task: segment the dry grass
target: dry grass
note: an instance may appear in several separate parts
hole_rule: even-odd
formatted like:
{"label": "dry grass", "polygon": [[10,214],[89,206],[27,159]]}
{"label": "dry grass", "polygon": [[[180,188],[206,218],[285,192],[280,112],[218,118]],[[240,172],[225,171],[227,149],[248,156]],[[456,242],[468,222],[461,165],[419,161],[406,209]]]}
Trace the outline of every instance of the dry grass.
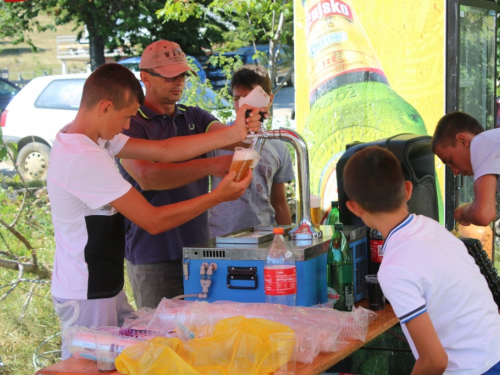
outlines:
{"label": "dry grass", "polygon": [[[44,70],[47,74],[61,74],[61,63],[57,56],[57,51],[56,36],[76,35],[84,27],[81,27],[74,31],[76,23],[57,27],[57,31],[48,31],[41,33],[33,33],[29,34],[35,45],[40,49],[39,52],[32,52],[29,45],[23,44],[13,45],[9,39],[4,39],[0,40],[0,70],[7,68],[9,71],[9,79],[14,81],[19,79],[17,75],[21,74],[23,79],[30,79],[44,74]],[[82,62],[71,62],[67,65],[71,69],[86,71],[86,63]],[[47,24],[50,20],[48,16],[42,16],[38,18],[42,24]]]}

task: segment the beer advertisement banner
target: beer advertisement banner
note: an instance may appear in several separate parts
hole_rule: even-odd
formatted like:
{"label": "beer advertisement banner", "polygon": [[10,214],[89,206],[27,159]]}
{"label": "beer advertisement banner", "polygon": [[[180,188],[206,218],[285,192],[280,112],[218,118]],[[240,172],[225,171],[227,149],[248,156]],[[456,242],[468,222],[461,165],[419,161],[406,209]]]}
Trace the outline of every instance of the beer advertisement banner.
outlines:
{"label": "beer advertisement banner", "polygon": [[[311,193],[322,197],[322,208],[326,210],[332,200],[337,200],[336,162],[347,145],[356,141],[365,142],[374,141],[402,133],[425,134],[432,135],[436,123],[444,113],[445,93],[444,89],[445,77],[444,64],[445,42],[445,0],[295,0],[296,115],[297,130],[306,138],[309,151]],[[441,188],[445,170],[441,165],[438,172]]]}

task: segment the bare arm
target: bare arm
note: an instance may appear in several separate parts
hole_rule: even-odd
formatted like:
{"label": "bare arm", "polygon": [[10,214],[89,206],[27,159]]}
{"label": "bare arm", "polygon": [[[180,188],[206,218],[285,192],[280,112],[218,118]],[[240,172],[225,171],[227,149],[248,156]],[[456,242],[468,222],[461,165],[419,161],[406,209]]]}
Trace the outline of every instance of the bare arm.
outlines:
{"label": "bare arm", "polygon": [[152,234],[157,234],[176,227],[188,221],[204,212],[208,209],[222,202],[238,199],[244,192],[250,183],[252,178],[251,170],[246,177],[238,183],[232,181],[235,175],[234,170],[224,178],[216,189],[209,193],[189,200],[169,205],[158,207],[152,206],[135,188],[131,188],[127,193],[111,203],[113,207],[130,220],[140,227]]}
{"label": "bare arm", "polygon": [[164,162],[175,162],[187,160],[212,150],[236,143],[246,138],[248,131],[258,131],[260,127],[258,108],[252,109],[252,114],[249,118],[245,118],[245,110],[250,109],[246,104],[238,111],[236,120],[233,126],[218,129],[202,134],[176,137],[158,141],[130,138],[118,154],[117,158],[136,159]]}
{"label": "bare arm", "polygon": [[426,312],[407,322],[406,326],[414,343],[419,356],[411,374],[414,375],[439,375],[443,374],[447,367],[448,363],[448,356],[440,341],[430,318],[427,312]]}
{"label": "bare arm", "polygon": [[[242,147],[247,148],[251,146],[253,144],[250,142],[241,141],[239,142],[220,148],[224,150],[234,151],[236,146],[237,147]],[[223,129],[228,127],[228,125],[221,123],[212,123],[208,129],[209,133],[211,131]]]}
{"label": "bare arm", "polygon": [[201,159],[196,159],[180,163],[156,163],[142,160],[124,159],[120,161],[127,172],[140,186],[142,190],[159,190],[172,189],[180,187],[210,175],[220,177],[224,177],[228,172],[232,159],[232,155]]}
{"label": "bare arm", "polygon": [[455,219],[462,225],[468,225],[473,224],[481,226],[486,226],[496,218],[496,197],[497,175],[484,175],[476,180],[474,183],[474,189],[475,197],[473,202],[461,205],[455,210],[454,215]]}
{"label": "bare arm", "polygon": [[287,205],[286,194],[285,183],[276,183],[272,185],[271,190],[270,202],[273,207],[275,211],[275,219],[278,225],[286,225],[291,224],[291,215],[288,204]]}

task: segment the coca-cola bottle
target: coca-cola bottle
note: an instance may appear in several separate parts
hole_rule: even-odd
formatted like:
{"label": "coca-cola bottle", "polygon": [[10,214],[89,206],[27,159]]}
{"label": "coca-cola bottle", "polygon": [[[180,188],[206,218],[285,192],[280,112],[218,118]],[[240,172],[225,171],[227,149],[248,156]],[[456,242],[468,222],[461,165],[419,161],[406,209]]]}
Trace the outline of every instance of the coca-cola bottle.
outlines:
{"label": "coca-cola bottle", "polygon": [[377,274],[381,264],[383,257],[383,248],[385,240],[380,232],[374,229],[370,229],[370,234],[369,238],[370,246],[371,274]]}
{"label": "coca-cola bottle", "polygon": [[286,305],[291,306],[296,306],[297,281],[296,272],[295,258],[288,245],[285,241],[283,237],[284,232],[283,228],[273,228],[274,239],[269,248],[267,257],[264,268],[264,275],[266,302]]}

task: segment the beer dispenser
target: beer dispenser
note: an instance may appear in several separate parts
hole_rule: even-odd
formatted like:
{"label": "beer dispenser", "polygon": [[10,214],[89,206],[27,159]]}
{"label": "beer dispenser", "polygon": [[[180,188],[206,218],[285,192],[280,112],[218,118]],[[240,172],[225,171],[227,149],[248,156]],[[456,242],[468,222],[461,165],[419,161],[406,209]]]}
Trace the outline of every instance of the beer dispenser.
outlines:
{"label": "beer dispenser", "polygon": [[405,179],[412,182],[413,186],[413,190],[412,195],[408,203],[410,213],[421,214],[439,221],[438,202],[435,174],[435,159],[430,147],[431,137],[426,135],[418,135],[405,133],[367,143],[357,143],[347,147],[347,149],[338,161],[336,170],[338,185],[338,199],[339,203],[340,219],[344,224],[361,225],[362,223],[361,219],[350,212],[346,205],[348,198],[344,188],[343,170],[350,157],[356,152],[369,146],[380,146],[387,149],[395,154],[402,167]]}

